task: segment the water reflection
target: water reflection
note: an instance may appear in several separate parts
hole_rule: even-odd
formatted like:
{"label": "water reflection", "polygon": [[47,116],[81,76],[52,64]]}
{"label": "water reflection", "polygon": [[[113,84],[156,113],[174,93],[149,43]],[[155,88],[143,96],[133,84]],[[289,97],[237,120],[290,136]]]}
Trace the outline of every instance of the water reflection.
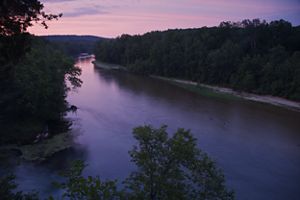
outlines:
{"label": "water reflection", "polygon": [[53,192],[49,182],[57,178],[57,171],[68,166],[69,160],[80,159],[85,160],[89,165],[84,174],[99,175],[103,178],[116,178],[123,179],[135,168],[130,162],[128,152],[134,143],[131,132],[133,127],[145,124],[152,124],[156,126],[163,124],[169,125],[169,131],[173,133],[178,127],[190,128],[198,140],[199,146],[204,150],[223,168],[228,181],[228,185],[236,191],[238,199],[297,199],[300,195],[298,185],[300,178],[300,133],[300,113],[290,111],[272,106],[237,100],[229,100],[200,96],[160,80],[123,73],[103,71],[94,68],[90,60],[81,60],[77,63],[83,70],[82,76],[83,84],[79,90],[69,94],[68,101],[79,108],[77,113],[69,116],[75,121],[73,129],[79,129],[80,133],[76,139],[77,145],[72,149],[59,154],[42,164],[23,163],[15,169],[21,186],[26,189],[39,189],[45,194]]}
{"label": "water reflection", "polygon": [[245,101],[221,99],[199,96],[180,88],[165,83],[159,80],[127,74],[121,74],[117,72],[108,72],[95,69],[101,81],[118,91],[121,97],[120,103],[126,106],[125,112],[133,105],[129,121],[135,121],[139,123],[168,124],[173,131],[179,127],[191,128],[193,133],[199,138],[200,147],[209,153],[225,170],[228,182],[237,192],[238,199],[282,199],[287,195],[291,199],[297,199],[300,193],[297,188],[300,177],[300,153],[298,145],[300,140],[299,113],[272,106]]}

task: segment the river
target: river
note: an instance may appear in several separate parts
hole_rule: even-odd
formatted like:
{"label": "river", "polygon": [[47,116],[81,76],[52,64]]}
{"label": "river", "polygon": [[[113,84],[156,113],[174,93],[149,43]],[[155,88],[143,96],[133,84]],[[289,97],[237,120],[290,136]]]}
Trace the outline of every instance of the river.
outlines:
{"label": "river", "polygon": [[168,125],[168,131],[173,132],[180,127],[188,129],[198,138],[199,147],[206,152],[223,170],[227,180],[228,187],[235,190],[237,199],[248,200],[282,199],[299,200],[300,194],[300,113],[269,105],[242,100],[234,100],[203,96],[195,94],[161,80],[124,73],[95,69],[90,59],[78,61],[77,65],[81,67],[83,83],[82,87],[70,93],[67,100],[79,108],[76,114],[69,113],[67,117],[74,121],[73,132],[76,144],[72,149],[60,153],[40,164],[23,162],[13,167],[16,177],[21,189],[26,190],[34,189],[40,191],[42,197],[51,193],[57,194],[56,190],[51,186],[51,182],[58,179],[57,173],[68,165],[69,160],[83,159],[88,165],[83,174],[88,175],[99,175],[102,179],[113,178],[124,179],[134,168],[127,153],[135,142],[132,136],[132,129],[138,125],[151,124],[156,127],[164,124]]}

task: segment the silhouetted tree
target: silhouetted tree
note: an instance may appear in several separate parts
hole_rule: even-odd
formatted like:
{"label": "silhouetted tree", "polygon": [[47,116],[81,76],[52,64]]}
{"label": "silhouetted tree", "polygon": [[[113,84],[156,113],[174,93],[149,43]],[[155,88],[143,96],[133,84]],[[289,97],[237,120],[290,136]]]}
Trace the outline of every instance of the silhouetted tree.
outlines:
{"label": "silhouetted tree", "polygon": [[22,33],[26,32],[27,28],[33,25],[34,22],[39,23],[46,28],[48,28],[46,21],[56,19],[63,14],[56,15],[48,14],[43,11],[44,5],[38,0],[1,0],[0,5],[0,35],[8,36]]}
{"label": "silhouetted tree", "polygon": [[180,129],[171,137],[166,131],[166,125],[156,129],[148,125],[137,127],[133,130],[133,135],[137,142],[136,146],[129,152],[133,163],[137,166],[137,171],[131,173],[129,177],[122,183],[125,185],[117,187],[117,181],[103,181],[98,177],[93,177],[89,176],[86,178],[81,175],[85,165],[82,161],[76,161],[70,169],[66,171],[63,175],[66,179],[64,182],[55,184],[64,191],[63,197],[73,200],[107,200],[138,200],[142,199],[153,200],[165,199],[180,200],[213,200],[217,199],[228,200],[234,199],[234,194],[226,188],[224,175],[216,166],[214,162],[203,152],[197,148],[196,140],[188,130]]}

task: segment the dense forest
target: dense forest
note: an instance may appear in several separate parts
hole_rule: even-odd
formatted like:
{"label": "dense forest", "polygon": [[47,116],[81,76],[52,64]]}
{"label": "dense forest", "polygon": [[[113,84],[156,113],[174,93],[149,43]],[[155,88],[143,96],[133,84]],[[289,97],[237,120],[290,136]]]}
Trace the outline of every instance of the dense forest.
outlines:
{"label": "dense forest", "polygon": [[[11,143],[15,141],[22,143],[32,142],[37,134],[42,132],[47,125],[51,133],[60,132],[64,130],[59,130],[61,125],[65,124],[63,116],[68,106],[65,100],[67,94],[68,88],[64,79],[70,80],[74,86],[80,86],[80,81],[77,77],[80,73],[80,69],[75,67],[72,59],[66,56],[56,49],[48,42],[35,37],[30,36],[30,46],[26,53],[14,63],[12,63],[13,70],[10,78],[7,76],[1,80],[0,112],[0,127],[3,132],[0,136],[0,143]],[[3,53],[1,57],[3,60]]]}
{"label": "dense forest", "polygon": [[[16,143],[21,144],[28,143],[32,143],[37,135],[46,129],[50,134],[65,131],[68,127],[68,123],[63,119],[68,106],[65,98],[70,87],[77,87],[82,83],[78,77],[82,71],[75,66],[72,58],[65,55],[48,42],[40,38],[31,35],[27,32],[27,28],[32,26],[32,21],[39,23],[47,28],[46,21],[57,19],[62,15],[46,14],[43,10],[43,4],[35,0],[33,1],[2,1],[0,4],[0,91],[0,144],[7,144]],[[70,84],[66,85],[69,80]]]}
{"label": "dense forest", "polygon": [[87,36],[67,35],[51,35],[47,36],[43,36],[41,37],[49,41],[53,44],[55,45],[55,47],[59,49],[69,56],[75,57],[84,52],[85,53],[90,53],[90,54],[94,52],[96,42],[101,41],[106,39],[104,38],[95,36],[91,36],[85,35]]}
{"label": "dense forest", "polygon": [[263,20],[255,19],[253,20],[244,20],[241,22],[223,22],[217,27],[206,27],[195,29],[181,29],[162,31],[164,32],[157,31],[135,36],[126,35],[113,39],[99,42],[95,51],[96,57],[100,61],[123,65],[127,67],[132,72],[184,79],[215,85],[229,87],[237,90],[251,92],[259,94],[269,94],[299,101],[300,95],[300,27],[294,27],[288,22],[283,20],[273,21],[269,23]]}
{"label": "dense forest", "polygon": [[69,88],[66,81],[70,81],[72,86],[80,86],[81,82],[77,77],[80,75],[80,69],[74,66],[74,61],[73,57],[78,56],[79,53],[84,52],[92,53],[95,43],[102,38],[94,36],[48,36],[38,37],[25,33],[7,36],[3,35],[0,38],[0,62],[1,66],[0,71],[0,89],[1,93],[0,100],[0,127],[5,134],[0,134],[0,143],[29,143],[33,141],[35,136],[42,132],[45,128],[49,129],[50,133],[59,133],[66,130],[69,124],[63,117],[68,108],[68,104],[65,100]]}

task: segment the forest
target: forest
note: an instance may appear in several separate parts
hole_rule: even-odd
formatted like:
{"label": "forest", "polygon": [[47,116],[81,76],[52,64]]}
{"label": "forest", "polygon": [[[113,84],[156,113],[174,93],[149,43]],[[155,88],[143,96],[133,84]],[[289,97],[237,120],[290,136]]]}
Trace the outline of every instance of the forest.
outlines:
{"label": "forest", "polygon": [[117,38],[98,42],[95,50],[96,58],[101,61],[125,66],[129,71],[141,74],[150,75],[155,75],[190,80],[202,83],[232,88],[238,91],[244,91],[259,94],[264,94],[282,97],[298,101],[300,101],[300,26],[294,27],[290,22],[283,20],[272,21],[268,23],[264,20],[256,19],[251,20],[247,19],[240,22],[233,22],[229,21],[221,22],[219,26],[215,27],[205,27],[193,29],[179,29],[163,31],[155,31],[147,33],[143,35],[123,35]]}
{"label": "forest", "polygon": [[95,36],[91,36],[85,35],[87,36],[67,35],[50,35],[48,36],[42,36],[42,38],[46,40],[51,42],[53,45],[67,55],[74,57],[76,57],[81,53],[87,53],[92,54],[95,48],[95,47],[96,42],[107,39],[105,38]]}
{"label": "forest", "polygon": [[[48,42],[36,37],[30,36],[26,36],[30,45],[24,54],[15,61],[9,62],[5,61],[5,54],[1,54],[2,61],[6,62],[1,69],[7,68],[5,72],[1,72],[1,86],[0,107],[1,111],[0,116],[0,126],[1,130],[0,139],[0,143],[16,143],[31,143],[37,134],[42,132],[48,126],[50,133],[59,133],[65,130],[68,124],[63,117],[68,107],[68,105],[65,99],[68,91],[73,87],[80,87],[81,81],[76,77],[80,75],[80,69],[74,66],[73,59],[61,53],[61,51],[57,50]],[[6,49],[4,50],[15,51],[12,49]],[[67,81],[71,82],[68,87]]]}
{"label": "forest", "polygon": [[74,65],[74,60],[57,49],[53,45],[41,38],[32,35],[27,32],[27,28],[32,26],[32,22],[40,23],[43,27],[47,28],[46,21],[58,19],[61,15],[46,14],[43,10],[43,4],[38,1],[4,1],[0,3],[0,82],[0,128],[1,132],[0,137],[0,144],[25,144],[32,143],[38,134],[44,131],[54,134],[60,133],[68,129],[69,123],[63,118],[69,106],[66,100],[67,92],[73,87],[79,87],[82,81],[78,78],[81,73],[80,69]]}

